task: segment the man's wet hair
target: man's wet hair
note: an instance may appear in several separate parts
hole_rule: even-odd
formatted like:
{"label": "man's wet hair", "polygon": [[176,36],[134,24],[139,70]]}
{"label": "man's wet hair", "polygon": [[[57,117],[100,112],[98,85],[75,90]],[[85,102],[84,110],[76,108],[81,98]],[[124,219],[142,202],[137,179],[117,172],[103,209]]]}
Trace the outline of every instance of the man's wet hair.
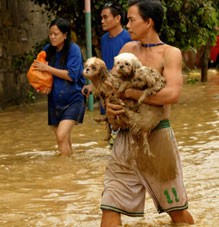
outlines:
{"label": "man's wet hair", "polygon": [[106,2],[102,8],[102,10],[105,9],[110,9],[110,11],[114,17],[118,16],[119,14],[121,17],[121,21],[120,19],[121,25],[125,25],[127,24],[126,11],[117,3],[107,2],[107,4]]}
{"label": "man's wet hair", "polygon": [[128,3],[128,7],[135,5],[137,6],[140,14],[144,21],[147,21],[150,17],[154,22],[154,28],[157,33],[159,33],[162,27],[164,16],[164,9],[161,2],[158,0],[129,0]]}

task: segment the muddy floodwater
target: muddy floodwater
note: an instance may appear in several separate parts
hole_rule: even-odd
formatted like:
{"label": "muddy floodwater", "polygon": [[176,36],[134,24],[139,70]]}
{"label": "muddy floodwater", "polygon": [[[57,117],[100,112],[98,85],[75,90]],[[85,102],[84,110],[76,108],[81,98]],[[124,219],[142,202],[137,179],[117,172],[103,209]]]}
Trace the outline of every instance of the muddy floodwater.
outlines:
{"label": "muddy floodwater", "polygon": [[[104,171],[111,151],[106,141],[103,140],[106,132],[104,124],[98,124],[92,119],[99,114],[98,108],[93,112],[86,111],[84,123],[75,127],[72,133],[72,146],[75,154],[69,158],[56,156],[57,148],[55,138],[51,130],[47,125],[47,105],[45,101],[32,105],[9,108],[0,112],[0,226],[15,227],[40,226],[69,227],[96,227],[100,226],[101,212],[99,208],[103,184]],[[176,135],[182,160],[185,184],[189,199],[189,208],[196,222],[195,226],[202,227],[219,227],[219,214],[218,210],[219,204],[219,75],[218,71],[210,70],[208,83],[185,84],[180,102],[172,107],[171,123]],[[152,201],[148,195],[146,197],[145,218],[122,217],[123,226],[129,227],[160,226],[174,226],[166,214],[157,214]]]}

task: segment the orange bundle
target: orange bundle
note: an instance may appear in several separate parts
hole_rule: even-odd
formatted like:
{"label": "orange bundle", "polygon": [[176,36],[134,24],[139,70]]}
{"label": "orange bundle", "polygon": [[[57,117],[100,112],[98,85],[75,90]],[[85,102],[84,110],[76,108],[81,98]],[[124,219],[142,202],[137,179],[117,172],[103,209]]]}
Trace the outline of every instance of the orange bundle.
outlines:
{"label": "orange bundle", "polygon": [[[33,65],[32,64],[27,74],[27,79],[28,77],[29,82],[36,90],[40,92],[44,90],[46,88],[51,88],[53,83],[53,77],[51,73],[45,71],[41,71],[34,69]],[[37,56],[37,60],[41,62],[46,63],[46,51],[41,51]]]}

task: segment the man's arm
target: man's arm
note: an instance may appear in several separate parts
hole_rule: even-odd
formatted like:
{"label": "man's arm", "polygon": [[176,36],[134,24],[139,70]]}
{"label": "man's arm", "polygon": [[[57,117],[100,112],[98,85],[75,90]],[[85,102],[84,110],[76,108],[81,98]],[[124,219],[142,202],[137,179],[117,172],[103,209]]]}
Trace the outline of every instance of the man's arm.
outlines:
{"label": "man's arm", "polygon": [[[173,104],[177,102],[180,96],[181,91],[183,83],[182,68],[182,56],[180,50],[174,47],[172,47],[167,49],[164,55],[164,63],[163,76],[165,77],[166,81],[166,86],[156,94],[152,96],[146,98],[143,102],[148,104],[157,105]],[[127,89],[124,93],[124,97],[133,99],[138,100],[142,94],[143,92],[139,90],[129,89]]]}

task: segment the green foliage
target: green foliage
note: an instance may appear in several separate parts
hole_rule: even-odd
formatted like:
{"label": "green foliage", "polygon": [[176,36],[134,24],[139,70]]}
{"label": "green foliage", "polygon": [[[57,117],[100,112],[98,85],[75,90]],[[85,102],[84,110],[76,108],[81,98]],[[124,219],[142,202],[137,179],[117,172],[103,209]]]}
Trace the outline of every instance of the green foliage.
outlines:
{"label": "green foliage", "polygon": [[[46,39],[39,43],[36,43],[36,44],[31,51],[27,52],[24,53],[20,55],[16,55],[12,56],[12,67],[14,75],[16,75],[17,78],[18,74],[20,77],[24,73],[26,74],[34,59],[36,59],[37,55],[42,49],[43,46],[47,43],[48,43],[48,40]],[[36,99],[36,91],[30,86],[23,85],[24,87],[24,89],[22,91],[22,95],[26,103],[34,103]]]}
{"label": "green foliage", "polygon": [[195,78],[191,78],[187,80],[186,83],[189,84],[195,84],[199,82],[199,79]]}
{"label": "green foliage", "polygon": [[27,99],[26,102],[29,103],[33,103],[37,100],[36,99],[35,93],[36,93],[32,87],[27,91],[26,98]]}
{"label": "green foliage", "polygon": [[[84,4],[84,0],[79,1],[77,0],[59,0],[55,1],[51,0],[30,0],[32,1],[36,4],[37,4],[44,7],[44,8],[47,12],[48,17],[50,18],[51,14],[55,15],[57,17],[62,17],[67,19],[71,22],[72,28],[72,29],[76,34],[76,42],[81,46],[85,46],[86,39],[85,28],[85,21]],[[102,35],[101,22],[100,13],[103,6],[107,1],[103,0],[91,0],[91,10],[92,18],[91,16],[92,30],[92,35],[98,38]],[[111,2],[118,3],[122,5],[123,7],[127,8],[127,1],[123,0],[115,0],[113,1],[109,1]]]}
{"label": "green foliage", "polygon": [[24,72],[33,61],[34,59],[32,54],[26,52],[21,55],[16,55],[12,56],[12,68],[15,73],[20,73]]}
{"label": "green foliage", "polygon": [[198,48],[205,45],[209,42],[213,44],[216,40],[216,34],[218,34],[217,26],[219,25],[219,19],[218,4],[216,1],[202,0],[187,0],[183,1],[179,0],[162,0],[166,13],[164,24],[161,34],[162,40],[178,47],[185,50],[193,47]]}
{"label": "green foliage", "polygon": [[27,71],[34,60],[39,52],[41,51],[43,46],[47,43],[48,43],[48,40],[46,39],[39,43],[36,43],[33,47],[33,49],[28,52],[26,52],[20,55],[16,55],[12,56],[12,70],[13,68],[14,73],[18,74]]}
{"label": "green foliage", "polygon": [[[209,40],[213,44],[216,40],[216,35],[219,32],[216,29],[219,24],[219,1],[217,0],[160,0],[163,4],[166,14],[163,28],[161,32],[161,37],[164,42],[174,45],[184,50],[194,47],[197,48],[206,44]],[[84,5],[84,1],[72,0],[59,0],[55,1],[51,0],[31,0],[36,4],[43,6],[49,15],[53,14],[53,15],[67,18],[71,21],[73,30],[77,35],[77,41],[81,46],[85,46],[85,24]],[[100,13],[103,6],[107,1],[101,0],[90,0],[91,4],[92,35],[98,39],[99,39],[102,34]],[[114,0],[110,2],[120,3],[127,10],[127,0]]]}

